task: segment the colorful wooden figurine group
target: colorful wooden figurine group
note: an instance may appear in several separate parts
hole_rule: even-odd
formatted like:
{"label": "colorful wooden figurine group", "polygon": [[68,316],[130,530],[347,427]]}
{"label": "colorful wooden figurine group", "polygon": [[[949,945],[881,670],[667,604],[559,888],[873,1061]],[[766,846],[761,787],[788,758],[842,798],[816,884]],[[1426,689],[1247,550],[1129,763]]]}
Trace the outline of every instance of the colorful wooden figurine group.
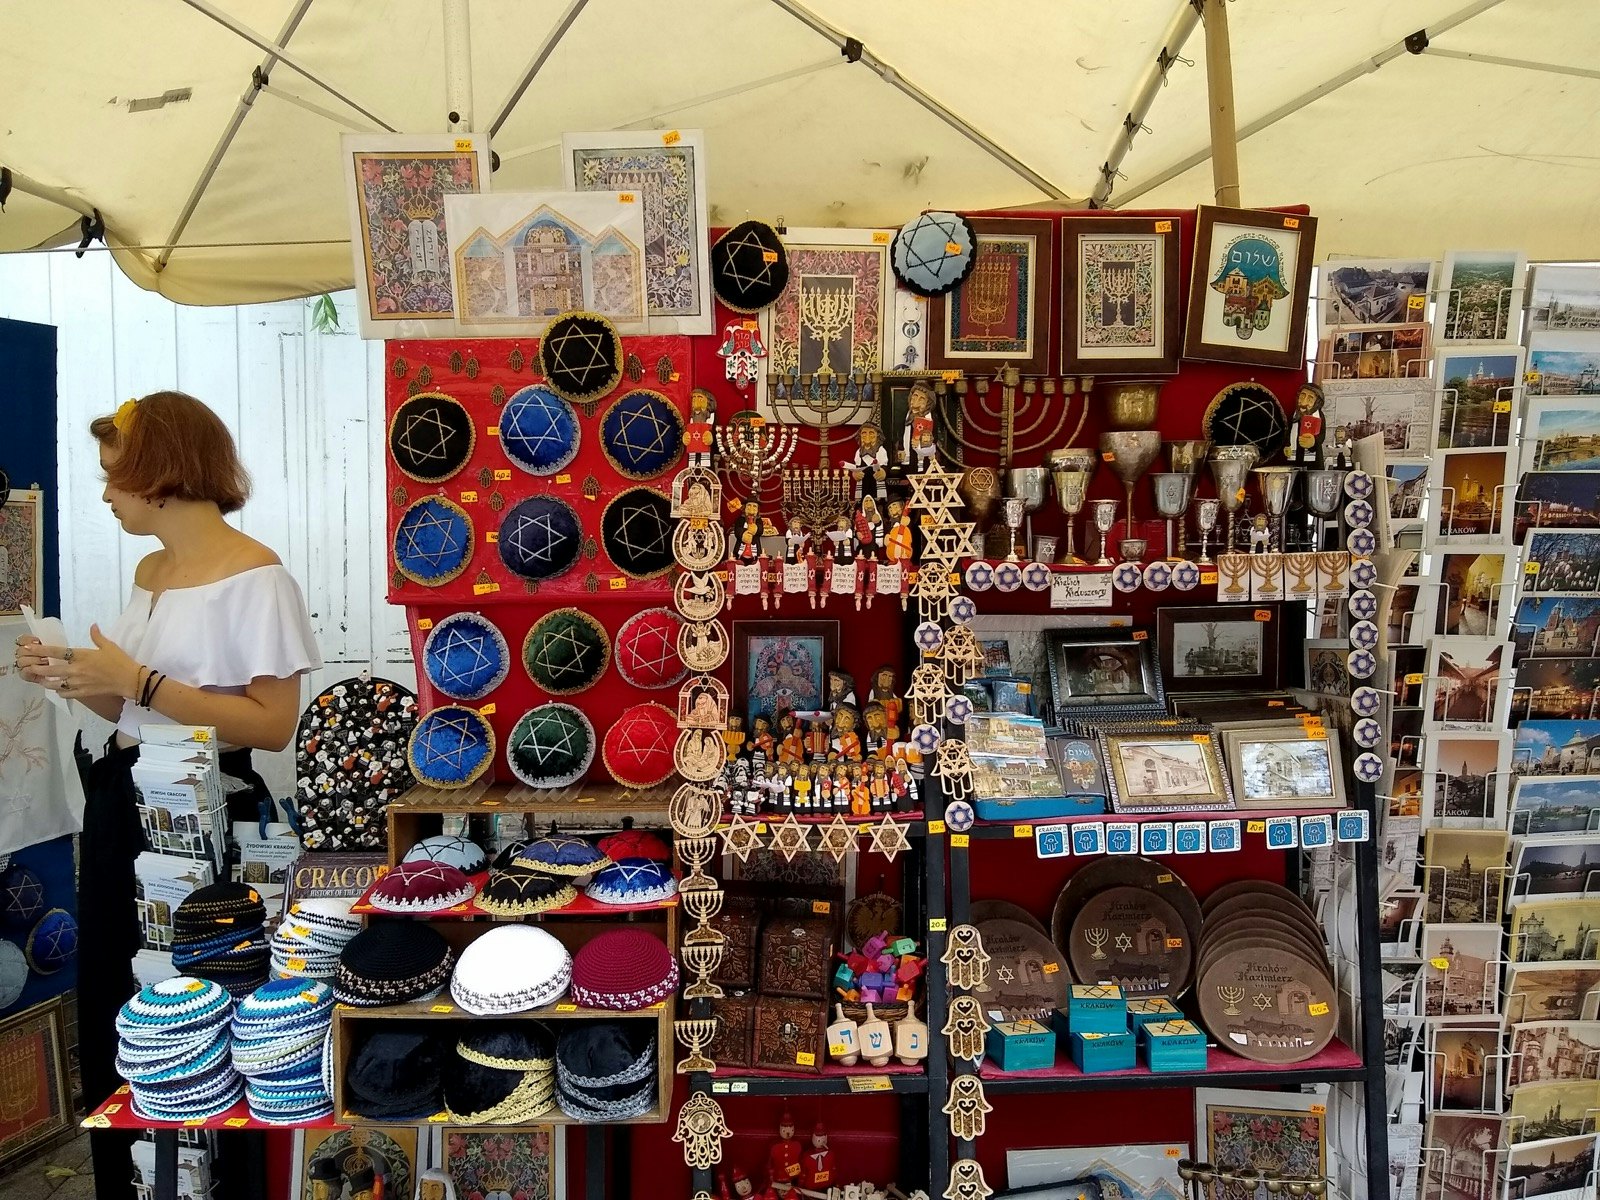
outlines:
{"label": "colorful wooden figurine group", "polygon": [[809,530],[796,515],[787,516],[781,564],[765,552],[762,537],[773,532],[756,499],[746,499],[727,536],[732,595],[760,594],[763,605],[781,606],[783,595],[807,594],[811,607],[826,607],[829,596],[852,596],[857,609],[871,606],[876,595],[898,595],[904,608],[912,574],[912,527],[904,500],[895,497],[884,505],[871,494],[861,497],[851,514],[838,516],[831,530]]}

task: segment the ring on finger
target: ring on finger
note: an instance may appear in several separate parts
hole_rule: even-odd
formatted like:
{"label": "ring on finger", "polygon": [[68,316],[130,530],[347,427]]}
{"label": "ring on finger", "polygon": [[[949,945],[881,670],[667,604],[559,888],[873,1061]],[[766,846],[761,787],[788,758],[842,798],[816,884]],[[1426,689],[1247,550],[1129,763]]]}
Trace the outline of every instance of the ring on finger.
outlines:
{"label": "ring on finger", "polygon": [[69,646],[65,651],[63,658],[64,661],[69,664],[74,661],[75,653],[75,648]]}

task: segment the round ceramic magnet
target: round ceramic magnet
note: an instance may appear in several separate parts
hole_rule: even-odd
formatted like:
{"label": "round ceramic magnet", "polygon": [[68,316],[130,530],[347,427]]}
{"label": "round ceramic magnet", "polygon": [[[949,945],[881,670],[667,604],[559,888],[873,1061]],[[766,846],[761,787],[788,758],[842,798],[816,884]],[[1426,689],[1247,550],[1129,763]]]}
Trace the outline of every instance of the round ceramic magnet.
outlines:
{"label": "round ceramic magnet", "polygon": [[1375,623],[1368,620],[1361,620],[1351,626],[1348,637],[1349,643],[1358,649],[1371,650],[1376,648],[1379,638],[1379,632]]}
{"label": "round ceramic magnet", "polygon": [[1158,592],[1166,590],[1172,584],[1172,568],[1168,563],[1162,560],[1157,560],[1148,564],[1144,569],[1142,575],[1143,586],[1153,591]]}
{"label": "round ceramic magnet", "polygon": [[1022,569],[1022,580],[1024,585],[1028,590],[1038,592],[1048,589],[1051,581],[1051,571],[1047,565],[1039,562],[1031,562]]}
{"label": "round ceramic magnet", "polygon": [[977,605],[970,597],[958,595],[951,598],[947,607],[947,611],[951,621],[957,624],[966,624],[971,622],[978,613]]}
{"label": "round ceramic magnet", "polygon": [[1378,689],[1368,686],[1355,688],[1351,696],[1351,708],[1358,716],[1369,717],[1375,717],[1382,708],[1382,694]]}
{"label": "round ceramic magnet", "polygon": [[1370,620],[1376,616],[1378,611],[1378,604],[1374,593],[1370,590],[1360,589],[1351,593],[1348,602],[1350,614],[1359,620]]}
{"label": "round ceramic magnet", "polygon": [[1376,656],[1368,649],[1356,649],[1347,656],[1347,668],[1352,677],[1359,679],[1366,679],[1371,677],[1376,669]]}
{"label": "round ceramic magnet", "polygon": [[957,725],[964,725],[972,714],[973,708],[971,700],[965,695],[957,693],[947,696],[945,702],[945,718],[949,723]]}
{"label": "round ceramic magnet", "polygon": [[1359,589],[1370,589],[1376,581],[1378,576],[1376,567],[1369,557],[1362,556],[1352,559],[1350,570],[1350,579],[1353,587]]}
{"label": "round ceramic magnet", "polygon": [[1017,563],[1007,562],[1000,562],[995,567],[995,585],[999,591],[1008,593],[1017,591],[1021,587],[1023,579],[1021,567]]}
{"label": "round ceramic magnet", "polygon": [[989,563],[982,561],[977,561],[970,564],[965,571],[965,582],[967,587],[974,591],[980,592],[989,590],[994,584],[995,577],[993,568]]}
{"label": "round ceramic magnet", "polygon": [[1376,536],[1369,528],[1357,528],[1351,530],[1347,539],[1347,547],[1353,555],[1363,557],[1371,556],[1376,550]]}
{"label": "round ceramic magnet", "polygon": [[1377,746],[1382,737],[1383,730],[1380,722],[1370,717],[1364,717],[1357,720],[1353,727],[1353,736],[1358,745],[1365,749],[1371,749]]}
{"label": "round ceramic magnet", "polygon": [[943,644],[944,638],[943,628],[935,621],[923,621],[917,625],[913,636],[915,644],[926,654],[931,654]]}
{"label": "round ceramic magnet", "polygon": [[1384,771],[1383,761],[1377,754],[1367,751],[1357,756],[1353,765],[1354,772],[1358,780],[1368,783],[1375,783],[1381,779]]}
{"label": "round ceramic magnet", "polygon": [[944,819],[949,831],[955,833],[964,833],[970,830],[975,823],[975,813],[971,804],[965,801],[953,801],[946,807]]}
{"label": "round ceramic magnet", "polygon": [[1351,526],[1364,527],[1371,525],[1374,518],[1374,509],[1370,501],[1363,499],[1349,501],[1344,510],[1345,519]]}
{"label": "round ceramic magnet", "polygon": [[1175,589],[1185,592],[1193,590],[1201,581],[1201,570],[1194,562],[1183,560],[1174,565],[1172,569],[1172,584]]}
{"label": "round ceramic magnet", "polygon": [[1365,471],[1355,470],[1346,474],[1344,487],[1346,495],[1352,499],[1359,500],[1370,499],[1374,492],[1375,486],[1373,477]]}
{"label": "round ceramic magnet", "polygon": [[1125,562],[1117,565],[1112,572],[1112,581],[1115,588],[1120,592],[1129,593],[1138,589],[1141,585],[1143,577],[1139,564],[1131,562]]}
{"label": "round ceramic magnet", "polygon": [[925,723],[915,726],[910,733],[910,740],[913,747],[925,758],[936,752],[938,746],[942,739],[942,735],[935,725]]}

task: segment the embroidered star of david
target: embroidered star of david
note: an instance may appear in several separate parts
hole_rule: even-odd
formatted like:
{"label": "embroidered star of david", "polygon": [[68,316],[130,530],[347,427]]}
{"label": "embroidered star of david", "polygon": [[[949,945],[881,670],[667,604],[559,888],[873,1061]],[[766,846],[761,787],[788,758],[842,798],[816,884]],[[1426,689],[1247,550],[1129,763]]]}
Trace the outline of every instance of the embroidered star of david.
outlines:
{"label": "embroidered star of david", "polygon": [[[76,943],[76,929],[66,926],[56,926],[46,932],[43,938],[44,959],[60,958],[71,952]],[[69,938],[73,939],[71,947],[63,946],[64,941]]]}
{"label": "embroidered star of david", "polygon": [[[449,512],[443,517],[432,508],[422,508],[401,526],[400,533],[404,558],[418,559],[434,566],[439,566],[452,559],[463,550],[457,523]],[[429,551],[421,544],[421,534],[437,530],[442,536],[437,550]]]}
{"label": "embroidered star of david", "polygon": [[411,456],[416,464],[435,462],[444,463],[451,461],[455,456],[451,448],[451,442],[460,435],[460,431],[447,426],[436,409],[429,409],[405,414],[396,438],[398,446]]}
{"label": "embroidered star of david", "polygon": [[[622,732],[619,749],[641,761],[648,756],[667,748],[669,741],[675,740],[676,728],[669,729],[656,721],[635,721],[627,726]],[[641,728],[648,732],[648,744],[643,744],[639,739],[638,735]]]}
{"label": "embroidered star of david", "polygon": [[663,418],[658,406],[654,402],[642,404],[639,408],[628,408],[619,412],[614,444],[619,451],[626,451],[629,458],[636,463],[648,455],[668,452],[678,435],[677,423]]}
{"label": "embroidered star of david", "polygon": [[670,554],[672,529],[659,506],[652,504],[625,507],[615,530],[615,542],[636,559]]}
{"label": "embroidered star of david", "polygon": [[507,535],[503,534],[503,540],[529,559],[554,565],[565,557],[565,546],[572,540],[570,534],[553,526],[551,513],[546,512],[534,517],[516,513],[516,527]]}
{"label": "embroidered star of david", "polygon": [[431,725],[434,732],[450,731],[460,735],[454,745],[447,749],[441,749],[432,737],[425,737],[422,742],[427,764],[446,763],[458,770],[466,770],[466,757],[469,752],[476,752],[480,746],[478,730],[471,716],[463,715],[447,715],[436,719]]}
{"label": "embroidered star of david", "polygon": [[548,336],[545,343],[553,362],[576,378],[577,386],[572,390],[585,392],[593,390],[599,381],[610,378],[616,367],[610,351],[610,338],[605,330],[590,330],[566,323],[558,330]]}
{"label": "embroidered star of david", "polygon": [[6,903],[6,912],[19,915],[29,912],[43,904],[43,886],[37,879],[24,876],[16,883],[5,887]]}
{"label": "embroidered star of david", "polygon": [[765,260],[769,248],[762,238],[758,229],[748,229],[730,237],[726,244],[725,273],[729,279],[738,284],[741,292],[746,293],[756,286],[770,287],[773,283],[772,274],[775,263]]}
{"label": "embroidered star of david", "polygon": [[634,882],[642,876],[647,876],[646,885],[653,885],[659,881],[659,874],[653,865],[648,866],[624,863],[615,863],[611,869],[614,875],[620,875],[624,885],[622,890],[629,892],[645,890],[641,887],[636,887]]}
{"label": "embroidered star of david", "polygon": [[652,625],[644,628],[630,640],[630,652],[640,665],[651,668],[654,672],[665,673],[663,669],[677,660],[676,639],[660,626]]}
{"label": "embroidered star of david", "polygon": [[513,456],[532,462],[547,462],[546,445],[553,443],[556,451],[553,457],[559,459],[569,447],[569,437],[557,424],[563,413],[548,403],[543,403],[536,399],[526,399],[507,410],[503,418],[500,438],[503,445],[510,445],[521,453]]}
{"label": "embroidered star of david", "polygon": [[[907,269],[918,268],[927,270],[937,278],[941,276],[946,265],[959,257],[946,251],[946,246],[965,237],[966,231],[962,223],[949,213],[926,213],[921,215],[902,239]],[[934,238],[918,237],[930,227],[938,231],[941,236]],[[915,248],[921,241],[933,248],[931,253],[918,252]]]}
{"label": "embroidered star of david", "polygon": [[[493,672],[495,665],[483,651],[484,637],[478,634],[467,634],[459,626],[453,625],[444,630],[443,643],[436,648],[443,660],[440,664],[441,681],[462,690],[471,690],[480,672],[486,670]],[[451,663],[454,653],[463,650],[467,651],[473,658],[467,671],[463,672],[454,668]]]}
{"label": "embroidered star of david", "polygon": [[[584,748],[579,740],[583,733],[576,725],[562,716],[551,713],[542,713],[533,717],[528,726],[529,736],[519,747],[520,752],[530,753],[540,766],[548,765],[552,759],[560,761],[562,757],[581,756]],[[553,739],[547,740],[545,735],[553,727],[558,735]]]}
{"label": "embroidered star of david", "polygon": [[[586,678],[593,670],[592,658],[600,651],[593,643],[580,641],[574,627],[566,626],[542,637],[536,656],[536,663],[547,672],[554,682],[561,683],[566,676],[572,676],[578,679]],[[565,649],[570,651],[570,660],[560,663],[550,661],[552,649]]]}

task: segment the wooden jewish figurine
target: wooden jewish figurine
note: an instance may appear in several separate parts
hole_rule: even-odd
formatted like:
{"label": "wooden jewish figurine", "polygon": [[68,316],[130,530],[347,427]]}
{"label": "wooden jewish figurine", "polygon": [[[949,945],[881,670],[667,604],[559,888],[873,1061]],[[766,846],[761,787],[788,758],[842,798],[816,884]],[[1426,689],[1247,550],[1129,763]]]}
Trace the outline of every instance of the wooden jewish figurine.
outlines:
{"label": "wooden jewish figurine", "polygon": [[1325,433],[1325,423],[1323,415],[1324,397],[1322,390],[1317,384],[1307,382],[1300,385],[1296,398],[1296,411],[1289,430],[1289,440],[1286,449],[1286,458],[1290,465],[1299,466],[1320,467],[1322,460],[1322,445]]}

